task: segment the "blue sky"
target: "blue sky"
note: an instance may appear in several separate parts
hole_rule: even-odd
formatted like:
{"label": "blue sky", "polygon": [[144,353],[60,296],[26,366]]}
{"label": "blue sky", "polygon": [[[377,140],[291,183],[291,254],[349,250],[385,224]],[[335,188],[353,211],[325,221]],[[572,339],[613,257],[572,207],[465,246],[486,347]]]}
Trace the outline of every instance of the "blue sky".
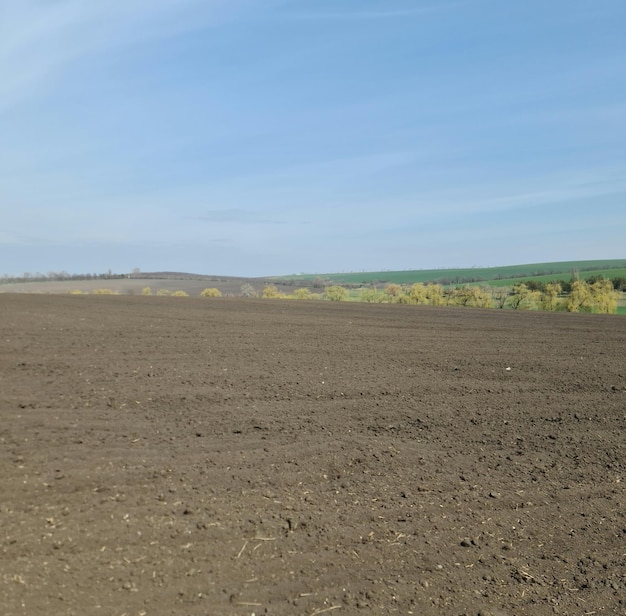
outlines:
{"label": "blue sky", "polygon": [[0,0],[0,273],[67,271],[73,273],[165,270],[250,276],[295,273],[501,265],[562,260],[626,257],[626,4],[623,0],[283,0]]}

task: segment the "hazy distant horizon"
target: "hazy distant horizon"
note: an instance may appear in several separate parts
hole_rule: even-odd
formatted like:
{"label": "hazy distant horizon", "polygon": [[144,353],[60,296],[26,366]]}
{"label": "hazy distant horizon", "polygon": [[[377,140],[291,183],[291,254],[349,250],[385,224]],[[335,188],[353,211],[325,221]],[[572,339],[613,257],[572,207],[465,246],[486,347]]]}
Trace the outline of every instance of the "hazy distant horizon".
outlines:
{"label": "hazy distant horizon", "polygon": [[592,271],[596,269],[606,269],[605,261],[616,261],[616,267],[626,267],[626,257],[615,259],[601,259],[531,263],[522,263],[479,266],[460,266],[425,268],[415,268],[400,270],[387,269],[383,270],[336,270],[303,272],[267,273],[256,276],[249,276],[234,274],[226,274],[219,272],[198,272],[168,269],[156,270],[142,270],[138,267],[128,271],[114,271],[110,269],[98,272],[63,270],[49,271],[45,272],[40,270],[30,271],[25,271],[19,274],[12,274],[0,273],[0,277],[49,277],[53,279],[54,275],[65,274],[72,276],[132,276],[140,279],[142,274],[149,276],[157,274],[164,274],[206,277],[243,278],[268,278],[293,275],[302,276],[318,276],[340,274],[379,273],[388,273],[410,271],[436,271],[483,270],[522,267],[556,266],[566,264],[572,264],[578,266],[585,261],[590,264],[590,269],[585,271]]}

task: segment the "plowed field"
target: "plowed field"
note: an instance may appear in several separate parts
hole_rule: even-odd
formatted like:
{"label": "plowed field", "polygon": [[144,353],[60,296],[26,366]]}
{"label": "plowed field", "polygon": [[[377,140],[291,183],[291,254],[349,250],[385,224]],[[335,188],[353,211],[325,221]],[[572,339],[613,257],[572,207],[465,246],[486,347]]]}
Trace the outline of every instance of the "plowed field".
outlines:
{"label": "plowed field", "polygon": [[626,614],[626,321],[624,317],[315,302],[137,297],[4,295],[0,295],[0,609],[1,615],[275,615],[362,614],[469,615]]}

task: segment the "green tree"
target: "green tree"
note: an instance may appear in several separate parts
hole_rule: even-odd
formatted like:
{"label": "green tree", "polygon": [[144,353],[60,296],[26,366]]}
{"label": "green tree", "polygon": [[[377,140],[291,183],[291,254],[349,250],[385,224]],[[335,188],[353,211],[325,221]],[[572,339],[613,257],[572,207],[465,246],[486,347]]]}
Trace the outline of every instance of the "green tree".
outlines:
{"label": "green tree", "polygon": [[428,296],[429,291],[426,286],[422,283],[414,283],[410,288],[408,294],[409,299],[411,304],[425,304],[429,303]]}
{"label": "green tree", "polygon": [[440,306],[445,304],[446,300],[444,296],[443,288],[440,284],[430,283],[426,285],[426,297],[428,304],[435,306]]}
{"label": "green tree", "polygon": [[552,282],[545,285],[543,293],[541,294],[540,303],[542,309],[550,311],[556,310],[558,306],[558,298],[563,289],[558,282]]}
{"label": "green tree", "polygon": [[617,310],[618,293],[614,290],[613,283],[609,280],[601,278],[596,278],[594,282],[590,284],[584,280],[574,280],[571,285],[571,291],[566,304],[567,310],[571,312],[588,312],[615,313]]}
{"label": "green tree", "polygon": [[567,310],[570,312],[590,312],[592,309],[592,298],[591,291],[588,284],[584,280],[576,279],[571,282],[571,290],[566,305]]}
{"label": "green tree", "polygon": [[536,301],[539,299],[540,295],[538,291],[533,291],[528,287],[526,283],[521,283],[514,286],[510,298],[510,304],[511,308],[516,310],[531,309],[536,307]]}
{"label": "green tree", "polygon": [[605,279],[600,279],[590,285],[590,290],[594,307],[597,312],[602,313],[611,314],[617,312],[617,302],[620,294],[615,290],[611,280]]}
{"label": "green tree", "polygon": [[626,277],[616,277],[611,280],[613,281],[612,282],[613,286],[616,291],[626,291]]}

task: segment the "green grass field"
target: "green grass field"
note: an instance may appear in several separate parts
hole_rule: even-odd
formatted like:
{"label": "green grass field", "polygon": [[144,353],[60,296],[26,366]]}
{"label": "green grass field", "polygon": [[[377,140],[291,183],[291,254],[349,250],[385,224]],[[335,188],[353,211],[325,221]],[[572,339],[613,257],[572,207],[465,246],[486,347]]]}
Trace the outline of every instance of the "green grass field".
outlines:
{"label": "green grass field", "polygon": [[[552,282],[556,280],[569,280],[571,277],[571,271],[566,274],[551,274],[543,276],[535,276],[521,279],[517,278],[503,279],[487,281],[490,286],[511,286],[519,283],[526,279],[541,282]],[[608,279],[618,278],[621,277],[626,278],[626,268],[622,268],[595,270],[591,271],[579,271],[579,278],[584,279],[594,276],[601,276]]]}
{"label": "green grass field", "polygon": [[280,277],[275,280],[288,279],[302,281],[319,279],[328,280],[338,284],[347,284],[398,283],[403,284],[437,282],[444,284],[456,284],[481,282],[495,286],[509,286],[527,279],[546,281],[570,279],[575,270],[582,279],[597,275],[609,278],[626,277],[626,259],[620,260],[603,260],[556,262],[485,268],[418,270],[320,274],[314,275],[304,274]]}

